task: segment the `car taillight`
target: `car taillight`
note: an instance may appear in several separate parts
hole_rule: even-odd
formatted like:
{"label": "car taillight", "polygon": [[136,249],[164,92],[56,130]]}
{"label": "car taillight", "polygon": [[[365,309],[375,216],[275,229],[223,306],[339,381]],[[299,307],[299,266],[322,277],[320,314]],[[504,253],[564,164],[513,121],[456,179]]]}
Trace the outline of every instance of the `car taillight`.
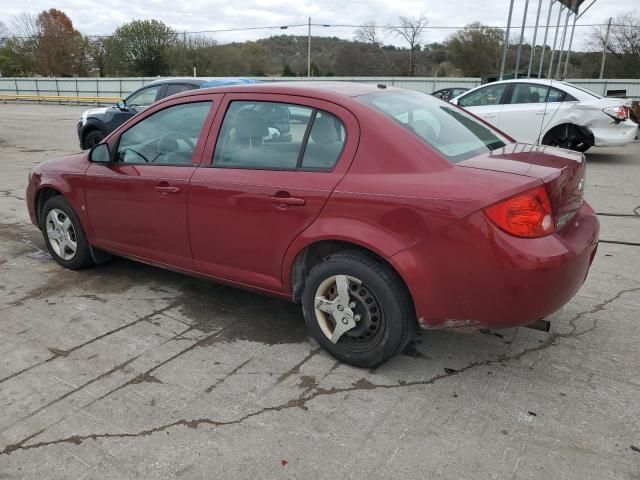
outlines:
{"label": "car taillight", "polygon": [[606,114],[612,118],[617,121],[623,121],[629,118],[629,110],[626,106],[620,105],[619,106],[605,107],[602,111]]}
{"label": "car taillight", "polygon": [[546,189],[543,185],[507,199],[485,209],[484,212],[493,223],[506,232],[515,236],[527,238],[537,238],[553,233],[555,229],[555,225],[550,200]]}

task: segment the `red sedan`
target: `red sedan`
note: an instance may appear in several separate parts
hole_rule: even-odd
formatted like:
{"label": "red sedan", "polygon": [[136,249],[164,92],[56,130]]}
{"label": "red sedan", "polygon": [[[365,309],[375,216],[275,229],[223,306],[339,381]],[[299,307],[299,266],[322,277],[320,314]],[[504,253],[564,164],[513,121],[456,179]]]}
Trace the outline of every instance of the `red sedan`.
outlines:
{"label": "red sedan", "polygon": [[426,94],[387,87],[348,83],[279,83],[190,91],[159,101],[116,130],[92,150],[43,163],[32,170],[26,195],[32,222],[40,228],[53,258],[64,267],[78,269],[102,262],[112,254],[300,302],[311,335],[336,358],[357,366],[375,366],[403,350],[416,328],[509,327],[530,324],[554,312],[570,300],[584,282],[597,247],[599,226],[593,210],[583,199],[585,161],[582,154],[551,147],[520,144],[461,109]]}

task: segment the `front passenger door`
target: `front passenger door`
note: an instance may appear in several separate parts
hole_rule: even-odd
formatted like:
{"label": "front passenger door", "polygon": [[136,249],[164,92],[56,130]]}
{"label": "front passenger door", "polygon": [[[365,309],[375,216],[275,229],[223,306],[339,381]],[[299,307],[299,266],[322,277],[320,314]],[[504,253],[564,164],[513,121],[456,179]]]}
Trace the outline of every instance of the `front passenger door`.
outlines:
{"label": "front passenger door", "polygon": [[183,99],[155,107],[114,139],[110,140],[112,162],[107,164],[92,163],[86,173],[85,181],[87,210],[92,229],[92,244],[103,249],[166,265],[187,269],[191,269],[193,265],[187,230],[187,203],[189,192],[189,180],[196,168],[206,139],[201,133],[213,117],[211,96],[187,103]]}
{"label": "front passenger door", "polygon": [[461,97],[457,100],[457,104],[491,124],[497,127],[499,123],[499,118],[502,108],[502,104],[507,92],[509,84],[504,83],[500,84],[491,84],[471,92]]}

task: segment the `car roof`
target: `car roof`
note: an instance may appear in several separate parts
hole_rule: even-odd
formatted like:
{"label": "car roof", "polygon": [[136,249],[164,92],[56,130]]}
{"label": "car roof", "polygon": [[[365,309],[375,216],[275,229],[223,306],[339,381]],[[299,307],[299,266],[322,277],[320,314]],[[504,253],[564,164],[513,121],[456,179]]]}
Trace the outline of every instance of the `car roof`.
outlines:
{"label": "car roof", "polygon": [[[374,84],[340,81],[294,81],[270,82],[266,81],[259,83],[227,86],[212,88],[204,88],[198,91],[198,93],[257,93],[292,94],[307,96],[327,95],[332,96],[354,97],[367,94],[401,89],[393,87],[379,86],[382,84]],[[195,92],[186,92],[180,95],[192,94]]]}
{"label": "car roof", "polygon": [[160,84],[182,84],[187,83],[197,85],[201,85],[206,82],[213,80],[212,78],[194,77],[173,77],[169,78],[161,78],[148,83],[143,86],[146,86]]}
{"label": "car roof", "polygon": [[470,90],[475,90],[490,85],[501,84],[524,83],[536,84],[540,85],[549,86],[563,90],[580,100],[591,100],[594,98],[602,98],[594,92],[590,92],[582,88],[560,80],[550,79],[517,78],[519,79],[515,79],[501,80],[487,83],[480,85]]}

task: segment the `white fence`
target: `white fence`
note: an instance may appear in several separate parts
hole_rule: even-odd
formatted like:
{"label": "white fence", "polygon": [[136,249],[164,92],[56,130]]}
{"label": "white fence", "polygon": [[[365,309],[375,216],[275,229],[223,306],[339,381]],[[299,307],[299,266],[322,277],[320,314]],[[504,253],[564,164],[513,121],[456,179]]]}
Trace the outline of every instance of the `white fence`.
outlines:
{"label": "white fence", "polygon": [[[0,95],[22,95],[107,98],[124,97],[130,92],[156,79],[147,77],[107,78],[52,78],[48,77],[34,78],[6,78],[0,77]],[[313,77],[310,81],[351,81],[369,83],[379,83],[431,93],[436,90],[449,87],[460,87],[473,88],[481,83],[481,78],[427,77]],[[588,79],[570,79],[569,82],[603,95],[615,90],[624,92],[625,97],[640,98],[640,79],[604,79],[600,80]],[[302,77],[256,77],[255,79],[264,82],[297,81],[305,81],[310,79]]]}

